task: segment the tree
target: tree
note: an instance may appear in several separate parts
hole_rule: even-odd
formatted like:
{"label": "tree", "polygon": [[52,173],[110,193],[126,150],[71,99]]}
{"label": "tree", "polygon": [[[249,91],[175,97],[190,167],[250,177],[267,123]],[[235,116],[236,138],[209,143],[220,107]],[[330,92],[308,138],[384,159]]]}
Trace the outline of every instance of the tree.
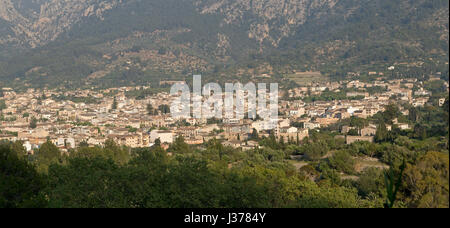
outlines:
{"label": "tree", "polygon": [[427,138],[427,131],[426,127],[425,127],[421,124],[416,124],[414,128],[414,137],[418,139],[423,140]]}
{"label": "tree", "polygon": [[51,164],[60,162],[61,154],[60,150],[50,141],[48,141],[41,145],[41,146],[37,152],[36,155],[37,167],[39,172],[44,172],[45,174],[48,170],[48,168]]}
{"label": "tree", "polygon": [[350,125],[351,127],[355,127],[359,130],[362,129],[368,125],[368,123],[366,119],[355,117],[351,117],[350,121]]}
{"label": "tree", "polygon": [[448,131],[449,121],[449,98],[446,98],[446,100],[443,106],[443,107],[445,118],[447,129]]}
{"label": "tree", "polygon": [[355,162],[351,156],[347,151],[343,150],[338,150],[340,151],[335,152],[332,157],[329,158],[330,165],[335,169],[342,172],[349,174],[353,174],[355,171]]}
{"label": "tree", "polygon": [[105,145],[104,152],[107,158],[108,158],[120,165],[123,165],[127,164],[130,159],[130,155],[128,151],[125,149],[116,144],[112,139],[109,139],[105,141]]}
{"label": "tree", "polygon": [[49,199],[49,207],[56,208],[99,208],[122,207],[133,207],[132,203],[126,200],[125,190],[128,182],[133,182],[132,177],[128,180],[122,176],[128,174],[122,172],[119,168],[112,160],[108,160],[100,157],[90,158],[78,158],[69,158],[67,165],[55,164],[49,167],[48,178],[49,188],[46,189],[46,194]]}
{"label": "tree", "polygon": [[79,147],[89,147],[89,144],[84,140],[80,142]]}
{"label": "tree", "polygon": [[165,55],[167,52],[167,48],[165,47],[160,47],[158,51],[158,54],[161,55]]}
{"label": "tree", "polygon": [[114,162],[118,165],[123,165],[127,164],[130,159],[130,154],[126,149],[122,148],[115,143],[112,139],[108,139],[105,143],[105,148],[93,147],[78,147],[75,151],[71,153],[70,158],[86,158],[91,159],[101,157],[99,158],[108,159]]}
{"label": "tree", "polygon": [[14,142],[12,142],[10,147],[12,152],[18,157],[22,159],[27,159],[27,153],[26,149],[23,145],[23,142],[19,140]]}
{"label": "tree", "polygon": [[38,119],[37,121],[36,117],[33,116],[30,121],[30,125],[28,126],[32,129],[35,129],[37,126]]}
{"label": "tree", "polygon": [[116,97],[114,97],[113,102],[111,109],[114,110],[116,110],[118,107],[118,103],[116,99]]}
{"label": "tree", "polygon": [[403,179],[403,175],[406,165],[405,159],[402,164],[399,168],[399,172],[394,169],[396,168],[391,166],[389,170],[385,171],[384,175],[386,191],[386,201],[384,205],[385,208],[393,208],[395,204],[398,199],[397,198],[398,192],[402,184]]}
{"label": "tree", "polygon": [[167,105],[160,105],[158,108],[159,112],[160,110],[162,114],[166,114],[170,113],[170,107]]}
{"label": "tree", "polygon": [[0,100],[0,112],[1,112],[5,109],[7,108],[6,104],[4,100]]}
{"label": "tree", "polygon": [[302,147],[302,151],[305,156],[310,160],[317,160],[321,158],[327,154],[328,153],[328,149],[327,145],[323,142],[318,142],[314,143],[310,143],[306,144]]}
{"label": "tree", "polygon": [[409,110],[408,119],[413,122],[415,122],[419,121],[419,114],[416,108],[415,107],[411,107]]}
{"label": "tree", "polygon": [[189,153],[191,152],[191,148],[190,147],[185,141],[183,136],[180,136],[176,138],[173,144],[169,147],[168,152],[173,152],[174,154],[178,153],[182,154],[185,153]]}
{"label": "tree", "polygon": [[442,208],[449,208],[449,155],[437,152],[428,152],[427,154],[419,158],[415,165],[409,164],[407,166],[404,173],[404,191],[407,195],[406,202],[411,207]]}
{"label": "tree", "polygon": [[258,139],[259,138],[258,131],[254,128],[251,134],[251,139]]}
{"label": "tree", "polygon": [[155,114],[155,110],[152,105],[153,104],[147,104],[147,105],[146,109],[148,114],[150,115],[154,115]]}
{"label": "tree", "polygon": [[10,208],[33,207],[45,207],[47,203],[43,194],[41,194],[41,190],[45,187],[45,182],[43,176],[36,172],[35,167],[25,160],[20,158],[13,152],[10,149],[7,145],[0,145],[0,208]]}
{"label": "tree", "polygon": [[371,195],[371,194],[375,194],[378,197],[385,198],[386,193],[385,192],[384,180],[383,171],[377,168],[370,167],[370,168],[365,169],[360,176],[356,184],[356,186],[359,190],[359,194],[363,196],[363,197],[367,197]]}
{"label": "tree", "polygon": [[353,136],[358,136],[359,135],[359,131],[356,129],[350,129],[348,133],[348,135]]}
{"label": "tree", "polygon": [[385,111],[383,112],[383,116],[385,123],[393,123],[391,122],[401,114],[399,109],[397,105],[392,103],[386,106],[385,107]]}
{"label": "tree", "polygon": [[224,148],[220,141],[215,138],[214,138],[208,142],[209,146],[208,145],[208,150],[212,152],[214,154],[218,154],[219,156],[219,160],[222,160],[223,158],[224,152]]}
{"label": "tree", "polygon": [[160,147],[161,146],[161,142],[160,138],[157,138],[154,143],[155,148],[156,147]]}
{"label": "tree", "polygon": [[378,128],[377,129],[375,136],[375,141],[378,142],[383,142],[387,139],[388,135],[388,131],[384,122],[381,122]]}

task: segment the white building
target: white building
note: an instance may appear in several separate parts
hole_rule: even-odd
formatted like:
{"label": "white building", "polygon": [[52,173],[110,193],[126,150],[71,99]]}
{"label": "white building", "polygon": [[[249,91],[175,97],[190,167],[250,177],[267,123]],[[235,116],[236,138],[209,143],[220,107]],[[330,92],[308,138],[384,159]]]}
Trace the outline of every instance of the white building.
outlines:
{"label": "white building", "polygon": [[320,123],[316,123],[306,122],[304,124],[304,128],[307,129],[311,130],[313,129],[320,128]]}
{"label": "white building", "polygon": [[150,142],[153,143],[157,140],[155,139],[160,139],[161,143],[173,143],[173,132],[171,131],[153,130],[150,134]]}

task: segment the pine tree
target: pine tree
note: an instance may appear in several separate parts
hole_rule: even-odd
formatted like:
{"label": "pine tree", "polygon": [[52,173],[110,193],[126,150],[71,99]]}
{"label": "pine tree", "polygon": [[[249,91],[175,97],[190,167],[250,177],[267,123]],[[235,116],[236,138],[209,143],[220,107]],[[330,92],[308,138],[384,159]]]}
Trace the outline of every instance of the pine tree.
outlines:
{"label": "pine tree", "polygon": [[35,129],[37,126],[37,122],[38,122],[36,118],[33,116],[31,119],[30,123],[30,127],[31,129]]}
{"label": "pine tree", "polygon": [[118,105],[116,98],[115,96],[113,102],[111,109],[114,110],[116,110]]}

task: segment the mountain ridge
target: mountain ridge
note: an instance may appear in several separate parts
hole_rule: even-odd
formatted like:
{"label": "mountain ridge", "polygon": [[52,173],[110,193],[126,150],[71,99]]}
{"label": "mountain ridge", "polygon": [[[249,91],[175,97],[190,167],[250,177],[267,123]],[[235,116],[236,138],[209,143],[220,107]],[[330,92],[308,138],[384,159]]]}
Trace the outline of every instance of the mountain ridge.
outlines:
{"label": "mountain ridge", "polygon": [[151,1],[133,0],[124,1],[84,0],[69,1],[53,0],[18,0],[13,4],[11,0],[0,0],[0,31],[5,31],[0,34],[0,81],[6,84],[25,84],[43,86],[63,84],[75,86],[86,84],[134,84],[145,83],[160,78],[182,78],[194,72],[218,76],[225,73],[247,78],[260,73],[283,74],[295,70],[312,70],[341,75],[351,71],[360,71],[373,66],[379,67],[403,63],[413,66],[432,59],[433,71],[443,71],[443,65],[448,64],[448,2],[439,0],[397,0],[393,1],[379,0],[372,1],[340,0],[265,0],[261,1],[243,0],[155,0]]}

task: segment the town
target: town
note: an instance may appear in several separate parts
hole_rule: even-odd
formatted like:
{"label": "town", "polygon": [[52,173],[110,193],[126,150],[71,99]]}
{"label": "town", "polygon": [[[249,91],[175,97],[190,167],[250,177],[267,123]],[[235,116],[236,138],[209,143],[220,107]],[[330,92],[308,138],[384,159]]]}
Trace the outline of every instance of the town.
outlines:
{"label": "town", "polygon": [[[29,89],[24,92],[16,92],[10,88],[2,88],[3,104],[1,110],[0,140],[21,141],[30,155],[44,143],[50,141],[65,153],[81,145],[102,147],[107,140],[113,140],[116,144],[132,148],[152,147],[156,142],[166,149],[178,137],[182,137],[187,144],[200,145],[212,139],[218,139],[225,146],[247,150],[258,148],[258,144],[251,136],[268,137],[273,134],[278,141],[291,142],[299,142],[308,137],[312,130],[318,130],[352,117],[367,118],[384,111],[385,106],[391,103],[407,103],[415,107],[425,106],[432,94],[423,87],[424,82],[413,79],[405,79],[387,80],[381,77],[368,83],[355,80],[335,82],[311,83],[307,86],[279,91],[279,115],[276,126],[272,129],[267,128],[267,121],[260,119],[237,119],[229,118],[217,119],[173,118],[170,112],[170,104],[176,97],[166,92],[159,92],[139,99],[128,95],[151,87],[127,87],[98,90],[87,89],[63,92],[49,89]],[[341,126],[338,137],[344,138],[347,144],[359,141],[373,141],[378,127],[372,123],[356,131],[352,126]],[[326,93],[338,93],[346,90],[345,99],[316,100],[304,98],[319,97]],[[394,120],[397,127],[403,130],[409,129],[413,126]],[[399,107],[403,115],[408,115],[409,110]],[[445,97],[438,100],[441,107],[444,103]],[[449,85],[445,80],[444,84],[448,91]],[[429,80],[440,80],[438,77]],[[393,127],[388,125],[388,131]]]}

